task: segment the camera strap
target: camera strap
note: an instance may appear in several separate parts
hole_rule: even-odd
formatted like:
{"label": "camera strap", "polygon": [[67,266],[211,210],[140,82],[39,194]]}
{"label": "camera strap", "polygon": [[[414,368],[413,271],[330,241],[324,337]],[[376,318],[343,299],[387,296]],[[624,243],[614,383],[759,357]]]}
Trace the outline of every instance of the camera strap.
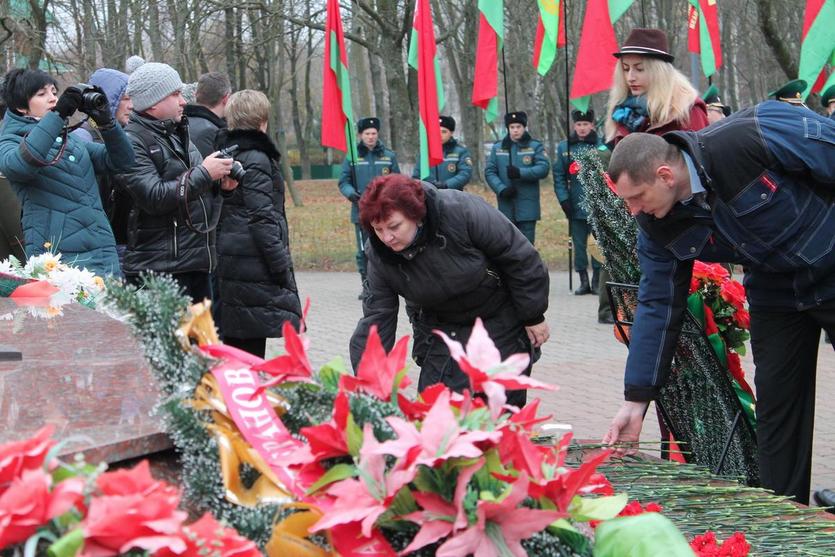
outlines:
{"label": "camera strap", "polygon": [[193,232],[199,234],[207,234],[216,229],[222,212],[217,207],[214,212],[210,222],[208,216],[208,209],[203,202],[204,215],[206,216],[206,225],[205,229],[200,229],[193,221],[189,209],[189,195],[191,174],[197,167],[191,167],[178,178],[176,190],[178,209],[178,213],[182,222]]}
{"label": "camera strap", "polygon": [[29,164],[38,168],[49,167],[56,165],[62,157],[66,149],[68,141],[68,134],[70,130],[65,126],[63,126],[61,134],[61,145],[57,153],[53,159],[49,161],[43,161],[30,151],[26,143],[31,130],[24,135],[20,143],[20,149],[21,157]]}

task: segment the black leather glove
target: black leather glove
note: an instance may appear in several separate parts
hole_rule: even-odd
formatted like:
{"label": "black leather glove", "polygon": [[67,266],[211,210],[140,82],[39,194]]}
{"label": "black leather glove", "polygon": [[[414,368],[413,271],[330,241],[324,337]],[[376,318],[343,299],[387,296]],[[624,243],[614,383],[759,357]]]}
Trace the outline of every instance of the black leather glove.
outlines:
{"label": "black leather glove", "polygon": [[111,112],[111,108],[102,89],[98,87],[93,88],[104,96],[106,101],[104,105],[101,109],[95,109],[87,112],[88,116],[94,121],[100,130],[105,131],[113,128],[115,123]]}
{"label": "black leather glove", "polygon": [[504,189],[498,194],[500,198],[506,199],[510,199],[514,198],[517,194],[517,188],[511,184]]}
{"label": "black leather glove", "polygon": [[513,179],[518,179],[521,177],[520,170],[519,168],[513,165],[509,165],[507,168],[507,174],[508,178]]}
{"label": "black leather glove", "polygon": [[560,202],[560,205],[567,219],[571,219],[571,204],[569,200],[565,200]]}
{"label": "black leather glove", "polygon": [[349,201],[352,203],[357,203],[359,200],[361,196],[357,191],[352,191],[348,196]]}
{"label": "black leather glove", "polygon": [[82,92],[77,88],[73,86],[66,88],[59,98],[53,110],[59,114],[63,119],[67,119],[75,113],[82,104]]}
{"label": "black leather glove", "polygon": [[448,185],[443,181],[437,181],[436,183],[435,181],[435,186],[439,189],[448,189]]}

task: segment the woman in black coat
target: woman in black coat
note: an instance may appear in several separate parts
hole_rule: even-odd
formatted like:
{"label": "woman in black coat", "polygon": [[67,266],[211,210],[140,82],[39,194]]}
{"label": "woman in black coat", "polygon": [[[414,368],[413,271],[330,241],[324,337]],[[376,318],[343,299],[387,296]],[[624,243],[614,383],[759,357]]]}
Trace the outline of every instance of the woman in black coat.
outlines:
{"label": "woman in black coat", "polygon": [[225,198],[218,227],[217,244],[218,263],[217,272],[219,292],[216,314],[224,342],[264,358],[266,337],[280,337],[283,323],[289,321],[298,328],[301,310],[289,247],[289,236],[284,206],[285,186],[279,170],[280,155],[266,131],[270,105],[264,93],[243,89],[230,97],[226,109],[228,131],[219,138],[219,147],[239,146],[234,158],[242,164],[245,173],[231,197]]}
{"label": "woman in black coat", "polygon": [[[359,202],[360,221],[367,234],[365,249],[368,265],[369,294],[363,301],[363,317],[358,324],[350,344],[351,357],[355,370],[363,351],[371,325],[377,325],[383,344],[389,351],[394,343],[400,296],[404,298],[414,332],[413,358],[421,368],[418,390],[440,382],[457,391],[470,387],[469,380],[452,358],[446,345],[432,330],[439,330],[463,344],[468,340],[476,318],[480,317],[503,359],[517,353],[530,353],[532,361],[538,359],[540,346],[548,339],[549,331],[544,315],[548,306],[549,274],[537,251],[508,219],[478,196],[454,190],[441,190],[403,175],[394,174],[371,181]],[[520,407],[525,404],[525,391],[510,391],[506,402]]]}

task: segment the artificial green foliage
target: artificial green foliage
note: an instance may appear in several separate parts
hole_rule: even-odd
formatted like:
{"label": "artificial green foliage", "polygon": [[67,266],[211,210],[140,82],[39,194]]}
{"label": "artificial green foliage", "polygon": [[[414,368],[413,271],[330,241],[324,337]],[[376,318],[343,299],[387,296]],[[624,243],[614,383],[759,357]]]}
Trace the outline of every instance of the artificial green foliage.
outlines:
{"label": "artificial green foliage", "polygon": [[185,498],[193,508],[203,511],[211,511],[219,519],[225,521],[243,535],[262,546],[269,540],[277,507],[273,505],[264,505],[254,508],[235,505],[225,500],[217,444],[205,427],[209,422],[208,413],[194,409],[189,403],[196,385],[209,368],[209,361],[193,352],[183,351],[174,335],[190,302],[170,276],[145,275],[143,287],[139,289],[113,281],[108,286],[108,298],[127,318],[142,346],[161,392],[161,400],[157,409],[162,418],[164,428],[171,438],[180,455]]}

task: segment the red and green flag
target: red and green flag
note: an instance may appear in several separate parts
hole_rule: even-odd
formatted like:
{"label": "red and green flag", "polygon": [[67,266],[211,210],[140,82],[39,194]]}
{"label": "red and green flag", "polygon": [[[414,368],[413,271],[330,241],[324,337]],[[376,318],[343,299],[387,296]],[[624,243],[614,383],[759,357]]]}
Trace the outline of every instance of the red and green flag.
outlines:
{"label": "red and green flag", "polygon": [[503,16],[503,0],[478,0],[479,16],[479,25],[472,95],[472,103],[485,111],[485,117],[488,122],[495,120],[499,113],[498,106],[498,65],[499,55],[503,46],[504,33]]}
{"label": "red and green flag", "polygon": [[542,77],[549,71],[556,57],[557,49],[566,45],[564,26],[560,24],[564,13],[564,0],[538,0],[539,14],[533,54],[533,66]]}
{"label": "red and green flag", "polygon": [[825,68],[826,63],[835,63],[835,0],[806,0],[798,76],[812,86],[805,91],[803,98],[807,97],[809,93],[820,91],[826,79]]}
{"label": "red and green flag", "polygon": [[350,154],[350,161],[357,161],[356,144],[353,137],[353,119],[347,56],[338,0],[328,0],[325,35],[325,62],[323,66],[323,100],[321,134],[321,144]]}
{"label": "red and green flag", "polygon": [[420,158],[421,179],[428,178],[430,169],[443,161],[443,151],[440,134],[439,113],[445,103],[436,47],[430,0],[417,0],[409,51],[409,65],[417,70],[418,79]]}
{"label": "red and green flag", "polygon": [[701,63],[704,75],[708,77],[712,76],[722,64],[722,54],[721,50],[717,0],[689,0],[690,4],[688,11],[688,51],[700,54]]}
{"label": "red and green flag", "polygon": [[613,25],[628,9],[635,0],[589,0],[586,7],[570,96],[573,105],[584,112],[588,110],[591,95],[608,89],[612,86],[613,73],[617,60],[613,55],[619,49]]}

